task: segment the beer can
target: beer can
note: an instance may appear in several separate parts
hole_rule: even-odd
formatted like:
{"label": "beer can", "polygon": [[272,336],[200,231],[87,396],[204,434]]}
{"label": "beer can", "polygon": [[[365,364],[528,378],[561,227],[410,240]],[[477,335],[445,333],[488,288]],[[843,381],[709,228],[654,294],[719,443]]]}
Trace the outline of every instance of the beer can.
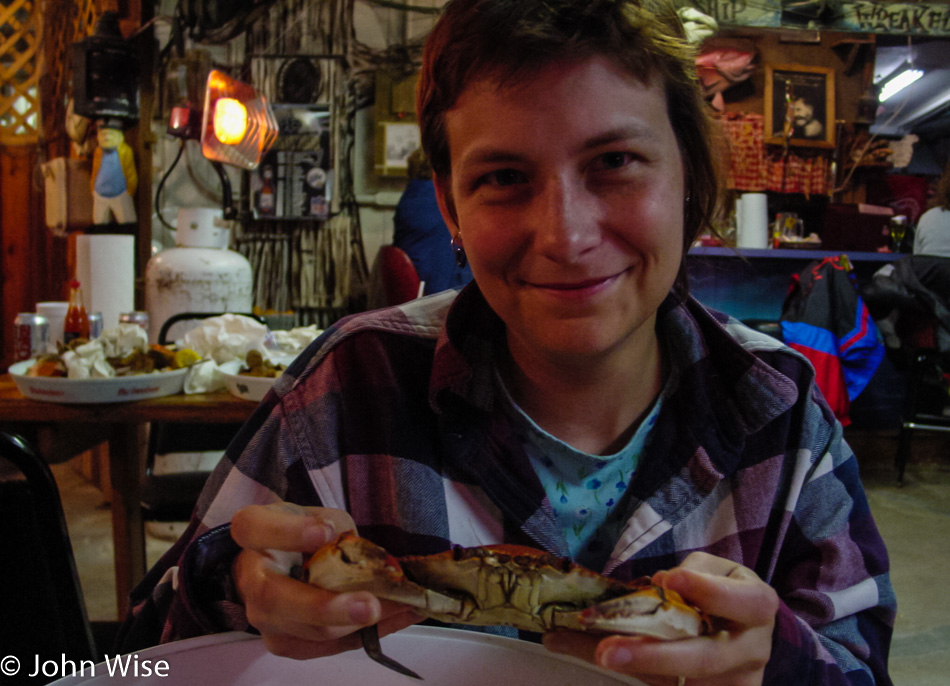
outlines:
{"label": "beer can", "polygon": [[91,341],[101,336],[103,328],[103,320],[101,311],[88,314],[89,330],[89,337]]}
{"label": "beer can", "polygon": [[149,329],[149,314],[145,311],[133,311],[119,314],[119,323],[128,323],[137,324],[147,332]]}
{"label": "beer can", "polygon": [[14,336],[14,355],[15,361],[25,360],[46,352],[49,340],[49,323],[46,317],[33,313],[19,313],[15,319],[14,324],[15,329]]}

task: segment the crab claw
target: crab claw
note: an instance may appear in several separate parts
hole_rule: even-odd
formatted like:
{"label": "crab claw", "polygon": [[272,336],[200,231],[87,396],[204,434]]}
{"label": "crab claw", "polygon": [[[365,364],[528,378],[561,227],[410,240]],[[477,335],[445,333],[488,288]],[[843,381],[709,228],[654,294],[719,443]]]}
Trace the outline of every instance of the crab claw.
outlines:
{"label": "crab claw", "polygon": [[312,556],[305,566],[306,578],[309,583],[334,592],[368,591],[379,597],[404,603],[427,613],[461,616],[466,612],[463,601],[424,587],[407,578],[398,559],[379,546],[350,532],[345,532],[336,541],[323,547]]}
{"label": "crab claw", "polygon": [[577,621],[587,629],[605,633],[638,634],[664,640],[674,640],[702,635],[708,628],[702,616],[684,602],[676,592],[656,586],[651,586],[642,590],[588,607],[577,613]]}

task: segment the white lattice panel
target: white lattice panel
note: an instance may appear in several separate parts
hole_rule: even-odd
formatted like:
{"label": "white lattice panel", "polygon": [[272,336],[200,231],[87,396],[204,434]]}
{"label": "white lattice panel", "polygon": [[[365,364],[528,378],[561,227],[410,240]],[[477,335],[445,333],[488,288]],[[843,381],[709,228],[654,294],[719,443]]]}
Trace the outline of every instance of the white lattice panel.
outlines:
{"label": "white lattice panel", "polygon": [[2,0],[3,5],[0,9],[0,143],[10,145],[35,143],[38,139],[39,117],[39,78],[41,69],[39,48],[41,32],[41,15],[35,0]]}

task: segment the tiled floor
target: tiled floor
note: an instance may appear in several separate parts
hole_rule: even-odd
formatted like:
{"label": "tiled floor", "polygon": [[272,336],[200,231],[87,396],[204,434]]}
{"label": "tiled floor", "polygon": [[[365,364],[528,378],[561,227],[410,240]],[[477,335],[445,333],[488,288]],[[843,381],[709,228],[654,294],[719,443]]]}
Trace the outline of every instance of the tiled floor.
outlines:
{"label": "tiled floor", "polygon": [[[905,487],[897,487],[891,463],[895,444],[893,432],[849,434],[849,440],[860,458],[863,476],[872,510],[890,551],[893,581],[900,604],[890,661],[896,686],[946,686],[950,667],[950,594],[946,590],[947,571],[950,567],[950,438],[935,437],[915,442],[915,457],[908,469]],[[68,465],[57,465],[54,470],[62,495],[90,616],[95,621],[115,618],[116,606],[113,582],[110,513],[99,491],[85,483]],[[149,563],[153,563],[171,543],[150,536],[148,543]]]}

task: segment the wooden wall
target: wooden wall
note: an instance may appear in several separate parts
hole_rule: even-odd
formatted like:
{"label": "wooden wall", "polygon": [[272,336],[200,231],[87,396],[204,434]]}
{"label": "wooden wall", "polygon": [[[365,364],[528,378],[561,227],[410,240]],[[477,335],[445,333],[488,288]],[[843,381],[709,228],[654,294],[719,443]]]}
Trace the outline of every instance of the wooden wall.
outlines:
{"label": "wooden wall", "polygon": [[13,359],[13,321],[18,312],[34,312],[37,301],[64,299],[67,239],[53,237],[45,228],[43,220],[42,194],[37,191],[33,180],[37,162],[37,152],[34,146],[2,146],[0,150],[0,265],[0,319],[2,330],[0,337],[0,365],[4,370]]}
{"label": "wooden wall", "polygon": [[[835,72],[835,119],[851,122],[856,118],[859,100],[869,86],[874,59],[874,37],[867,34],[832,32],[789,31],[762,29],[731,29],[721,32],[712,40],[720,40],[726,43],[736,40],[748,41],[755,45],[757,52],[757,68],[746,84],[735,85],[734,90],[726,92],[726,111],[764,114],[765,66],[771,64],[792,64],[806,66],[833,68]],[[809,42],[814,37],[818,37],[818,42]]]}

